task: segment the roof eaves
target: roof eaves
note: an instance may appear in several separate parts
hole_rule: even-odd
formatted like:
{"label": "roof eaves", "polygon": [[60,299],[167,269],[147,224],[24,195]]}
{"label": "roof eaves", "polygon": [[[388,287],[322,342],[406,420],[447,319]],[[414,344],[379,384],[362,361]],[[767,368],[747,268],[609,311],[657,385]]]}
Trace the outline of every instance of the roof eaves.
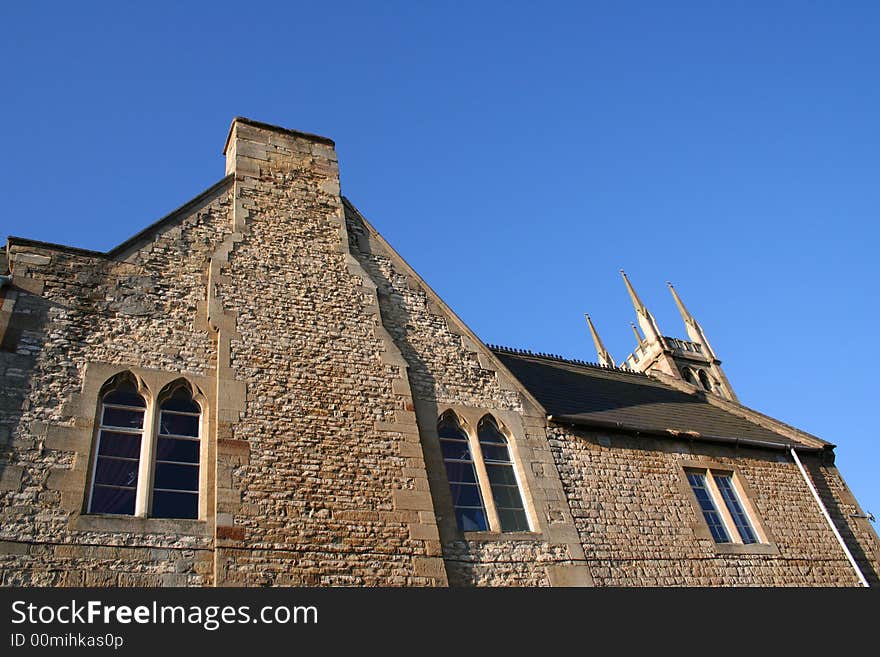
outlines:
{"label": "roof eaves", "polygon": [[[694,397],[707,404],[758,427],[780,435],[780,437],[806,449],[833,450],[836,445],[752,409],[741,404],[715,397],[691,386],[677,385],[668,376],[644,373],[625,368],[606,366],[544,353],[536,353],[526,350],[506,347],[492,346],[493,351],[502,355],[509,355],[527,360],[544,362],[550,365],[561,364],[576,368],[642,377],[649,380],[652,384],[687,394]],[[757,439],[716,436],[721,442],[737,442],[744,444],[748,441],[755,442]],[[607,421],[587,419],[574,415],[577,424],[588,421],[605,427]],[[658,430],[636,427],[634,431],[647,433]],[[613,429],[616,423],[610,423]],[[570,421],[573,416],[566,416]]]}
{"label": "roof eaves", "polygon": [[651,375],[653,379],[669,387],[697,396],[708,404],[746,421],[775,433],[779,433],[796,442],[812,443],[819,447],[836,448],[835,444],[746,406],[738,401],[727,400],[716,395],[707,393],[698,389],[686,390],[692,386],[682,384],[665,374],[657,372]]}
{"label": "roof eaves", "polygon": [[785,451],[792,449],[800,452],[815,453],[829,451],[832,446],[810,446],[792,441],[782,443],[746,438],[704,434],[698,432],[684,431],[673,429],[659,429],[629,425],[618,422],[605,421],[577,416],[561,415],[548,415],[548,422],[593,428],[598,428],[614,430],[634,435],[647,435],[674,440],[698,440],[707,442],[738,445]]}
{"label": "roof eaves", "polygon": [[71,246],[14,236],[7,237],[7,246],[21,246],[38,248],[68,253],[90,257],[108,258],[107,254],[103,252],[85,249]]}

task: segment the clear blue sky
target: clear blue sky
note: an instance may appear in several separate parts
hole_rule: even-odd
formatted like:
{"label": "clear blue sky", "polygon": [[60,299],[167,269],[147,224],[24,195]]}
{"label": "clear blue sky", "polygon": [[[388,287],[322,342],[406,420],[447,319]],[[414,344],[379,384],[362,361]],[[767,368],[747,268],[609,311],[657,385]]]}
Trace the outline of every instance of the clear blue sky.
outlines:
{"label": "clear blue sky", "polygon": [[877,378],[872,370],[878,334],[878,212],[880,208],[880,4],[873,2],[701,2],[443,3],[398,2],[348,3],[2,3],[3,100],[2,213],[0,232],[94,249],[110,248],[223,177],[221,150],[229,123],[235,114],[332,137],[338,143],[343,191],[484,341],[595,360],[582,314],[589,311],[617,359],[631,351],[633,313],[617,271],[624,267],[666,334],[685,335],[663,281],[672,280],[708,334],[742,402],[838,444],[838,464],[863,506],[880,516]]}

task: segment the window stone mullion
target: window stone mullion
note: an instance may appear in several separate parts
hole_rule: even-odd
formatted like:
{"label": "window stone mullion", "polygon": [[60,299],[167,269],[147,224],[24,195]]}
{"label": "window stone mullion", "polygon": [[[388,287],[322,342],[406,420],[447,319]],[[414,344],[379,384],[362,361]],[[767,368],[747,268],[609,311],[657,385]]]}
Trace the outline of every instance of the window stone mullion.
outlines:
{"label": "window stone mullion", "polygon": [[492,492],[487,469],[485,465],[480,444],[476,433],[471,431],[467,431],[468,439],[479,483],[484,505],[489,523],[489,530],[495,532],[502,532],[501,524]]}
{"label": "window stone mullion", "polygon": [[730,539],[731,543],[742,544],[742,540],[735,522],[729,511],[722,495],[715,482],[713,473],[708,469],[706,472],[706,483],[715,504],[718,513],[721,517]]}
{"label": "window stone mullion", "polygon": [[155,399],[148,399],[144,422],[144,427],[141,448],[135,509],[135,515],[141,517],[147,517],[149,513],[150,493],[152,489],[152,480],[154,468],[156,437],[158,423],[157,412],[158,406]]}

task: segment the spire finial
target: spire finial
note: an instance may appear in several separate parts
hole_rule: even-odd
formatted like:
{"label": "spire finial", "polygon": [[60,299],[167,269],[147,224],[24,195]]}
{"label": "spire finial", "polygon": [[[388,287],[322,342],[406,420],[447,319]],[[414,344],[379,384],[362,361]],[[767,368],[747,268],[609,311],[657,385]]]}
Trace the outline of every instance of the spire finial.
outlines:
{"label": "spire finial", "polygon": [[667,285],[672,295],[680,313],[680,314],[686,325],[691,324],[695,324],[696,322],[695,318],[690,313],[685,306],[671,282],[667,281]]}
{"label": "spire finial", "polygon": [[730,384],[720,366],[720,362],[705,334],[701,326],[694,316],[688,311],[671,282],[667,281],[668,286],[684,322],[687,333],[691,341],[702,345],[704,355],[708,357],[716,377],[722,381],[721,388],[724,392],[719,394],[723,397],[738,400]]}
{"label": "spire finial", "polygon": [[635,290],[623,269],[620,272],[623,278],[637,315],[638,322],[645,336],[645,340],[649,342],[658,341],[662,342],[661,333],[655,319],[641,300]]}
{"label": "spire finial", "polygon": [[593,324],[589,314],[585,313],[584,315],[591,333],[597,353],[599,363],[604,366],[611,367],[615,367],[615,362],[603,344]]}
{"label": "spire finial", "polygon": [[622,276],[633,304],[637,312],[647,314],[647,309],[639,297],[623,269],[619,269]]}
{"label": "spire finial", "polygon": [[629,322],[637,342],[640,345],[643,341],[643,339],[635,323],[631,322]]}
{"label": "spire finial", "polygon": [[686,331],[690,339],[694,342],[699,343],[705,347],[709,356],[714,359],[717,358],[708,341],[702,328],[696,319],[686,308],[671,282],[667,282],[668,286],[677,306],[685,325]]}

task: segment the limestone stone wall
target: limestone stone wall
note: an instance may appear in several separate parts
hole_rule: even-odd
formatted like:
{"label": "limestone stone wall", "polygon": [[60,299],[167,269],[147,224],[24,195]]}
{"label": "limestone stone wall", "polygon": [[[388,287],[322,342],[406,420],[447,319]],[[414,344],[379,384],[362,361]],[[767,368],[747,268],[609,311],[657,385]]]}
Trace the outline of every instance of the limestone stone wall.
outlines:
{"label": "limestone stone wall", "polygon": [[204,267],[215,244],[229,228],[230,184],[221,184],[199,201],[144,235],[114,256],[12,240],[8,252],[14,284],[4,290],[6,319],[0,351],[0,530],[0,583],[20,585],[179,585],[211,583],[211,523],[144,522],[133,519],[106,522],[83,515],[97,406],[97,388],[115,371],[137,367],[142,373],[160,372],[202,381],[214,369],[215,343],[206,325],[197,321],[205,295]]}
{"label": "limestone stone wall", "polygon": [[860,569],[871,587],[880,586],[880,538],[845,482],[838,469],[833,465],[827,465],[816,459],[802,460],[804,465],[836,527],[849,548]]}
{"label": "limestone stone wall", "polygon": [[[605,586],[856,586],[858,580],[793,461],[786,453],[671,441],[554,427],[550,442],[594,581]],[[759,520],[773,547],[761,553],[724,553],[705,531],[705,524],[692,503],[682,469],[684,464],[719,464],[733,470],[746,486]],[[876,536],[863,528],[857,531],[863,571],[873,586],[877,584]],[[803,455],[802,460],[809,464],[815,479],[825,479],[841,498],[845,496],[833,467],[821,466],[815,456]],[[826,494],[826,503],[839,522],[851,508],[838,505]]]}
{"label": "limestone stone wall", "polygon": [[227,151],[228,170],[235,173],[235,237],[219,275],[215,293],[229,324],[229,361],[221,363],[221,377],[244,385],[238,420],[222,427],[218,480],[218,583],[240,585],[284,584],[307,585],[425,585],[446,583],[411,396],[401,358],[380,323],[375,288],[348,253],[334,147],[328,140],[247,122],[235,123]]}
{"label": "limestone stone wall", "polygon": [[[237,118],[226,144],[227,178],[108,254],[14,239],[0,261],[14,276],[0,297],[0,585],[91,586],[324,585],[492,586],[631,585],[852,585],[855,577],[797,470],[784,454],[613,435],[549,426],[543,408],[340,194],[337,157],[331,140]],[[149,401],[179,376],[190,382],[204,404],[199,521],[84,514],[94,446],[98,397],[103,382],[125,370],[133,372]],[[491,414],[507,434],[530,523],[530,532],[461,532],[456,523],[437,432],[437,418],[447,409],[457,414],[472,433],[483,414]],[[769,541],[750,551],[720,550],[706,533],[683,476],[682,463],[711,463],[734,469],[745,482]],[[804,461],[871,583],[878,584],[877,539],[835,468],[805,454]]]}
{"label": "limestone stone wall", "polygon": [[[403,356],[414,400],[449,583],[454,586],[539,586],[589,583],[589,574],[583,566],[583,555],[547,442],[543,412],[496,359],[350,204],[346,208],[349,248],[377,288],[383,325]],[[508,431],[533,531],[512,535],[499,532],[461,533],[455,521],[450,493],[436,431],[437,419],[447,409],[470,419],[472,429],[483,414],[490,413]]]}

